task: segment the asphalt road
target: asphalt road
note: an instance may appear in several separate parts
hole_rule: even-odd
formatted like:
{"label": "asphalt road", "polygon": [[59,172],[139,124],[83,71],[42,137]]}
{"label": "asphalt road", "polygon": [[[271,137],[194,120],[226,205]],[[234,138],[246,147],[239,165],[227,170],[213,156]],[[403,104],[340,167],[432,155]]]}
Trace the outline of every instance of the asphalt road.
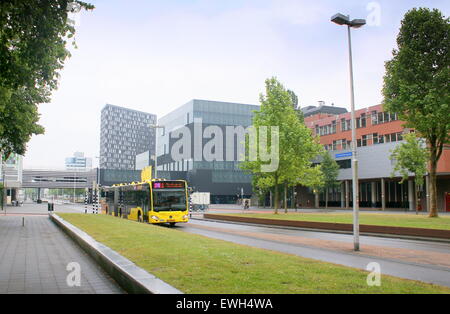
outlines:
{"label": "asphalt road", "polygon": [[442,285],[450,287],[450,244],[446,243],[365,236],[360,236],[361,252],[356,253],[351,250],[353,241],[352,235],[278,228],[208,221],[200,219],[193,219],[187,224],[179,224],[177,229],[186,232],[198,234],[209,237],[265,249],[287,253],[304,257],[365,270],[368,264],[372,262],[380,263],[381,274]]}

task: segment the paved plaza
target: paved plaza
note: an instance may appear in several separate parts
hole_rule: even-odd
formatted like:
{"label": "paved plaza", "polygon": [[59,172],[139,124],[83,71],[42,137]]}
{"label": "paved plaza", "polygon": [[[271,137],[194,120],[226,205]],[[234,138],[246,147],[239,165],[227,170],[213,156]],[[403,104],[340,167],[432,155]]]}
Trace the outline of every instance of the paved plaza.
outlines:
{"label": "paved plaza", "polygon": [[[0,211],[0,293],[37,293],[41,294],[60,293],[124,293],[121,289],[82,249],[55,225],[49,219],[47,215],[29,215],[4,215]],[[68,276],[72,273],[73,269],[66,270],[68,264],[74,262],[80,265],[80,286],[70,287],[67,283]],[[39,207],[33,207],[35,212]],[[23,227],[23,218],[25,222]]]}

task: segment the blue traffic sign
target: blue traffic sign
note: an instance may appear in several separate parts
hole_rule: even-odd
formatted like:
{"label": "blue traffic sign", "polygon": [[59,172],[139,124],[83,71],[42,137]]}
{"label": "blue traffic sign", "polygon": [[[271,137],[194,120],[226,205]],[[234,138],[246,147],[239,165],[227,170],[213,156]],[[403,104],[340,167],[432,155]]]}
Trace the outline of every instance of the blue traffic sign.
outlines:
{"label": "blue traffic sign", "polygon": [[339,158],[350,157],[352,156],[352,152],[345,152],[347,153],[343,153],[337,154],[336,153],[335,158]]}

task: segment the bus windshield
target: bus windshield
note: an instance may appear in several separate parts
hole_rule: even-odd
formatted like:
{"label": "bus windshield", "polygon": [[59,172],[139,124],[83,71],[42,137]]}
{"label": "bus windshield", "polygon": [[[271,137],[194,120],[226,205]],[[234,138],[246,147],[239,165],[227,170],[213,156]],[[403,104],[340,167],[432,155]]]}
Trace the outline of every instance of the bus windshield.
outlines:
{"label": "bus windshield", "polygon": [[155,212],[166,211],[187,211],[186,204],[186,197],[185,190],[153,190],[153,209]]}

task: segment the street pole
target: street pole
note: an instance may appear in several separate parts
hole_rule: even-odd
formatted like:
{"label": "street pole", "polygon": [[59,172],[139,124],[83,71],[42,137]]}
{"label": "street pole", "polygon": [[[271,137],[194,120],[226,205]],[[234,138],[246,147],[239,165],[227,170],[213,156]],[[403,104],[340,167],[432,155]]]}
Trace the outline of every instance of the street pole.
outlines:
{"label": "street pole", "polygon": [[97,170],[97,183],[100,187],[100,158],[99,156],[95,156],[95,158],[99,160]]}
{"label": "street pole", "polygon": [[352,139],[351,143],[352,157],[352,188],[353,198],[352,196],[353,204],[353,222],[354,244],[354,251],[360,251],[359,234],[359,194],[358,169],[356,133],[355,104],[354,89],[353,67],[351,41],[351,28],[359,28],[365,25],[366,21],[363,19],[356,19],[350,20],[350,17],[340,13],[338,13],[331,17],[331,21],[339,25],[346,25],[348,29],[348,38],[349,60],[350,84],[351,110],[351,121]]}
{"label": "street pole", "polygon": [[74,182],[73,189],[73,202],[75,205],[75,188],[76,172],[74,167],[74,171],[73,184]]}
{"label": "street pole", "polygon": [[3,163],[3,153],[2,151],[0,155],[1,161],[1,166],[2,184],[2,193],[1,198],[2,196],[1,205],[2,211],[4,211],[5,192],[6,187],[5,182],[4,161]]}
{"label": "street pole", "polygon": [[154,175],[155,175],[154,179],[157,179],[157,161],[158,153],[157,155],[158,143],[158,128],[155,128],[155,147],[154,164]]}
{"label": "street pole", "polygon": [[351,26],[348,25],[348,38],[349,60],[350,83],[351,105],[351,113],[352,135],[352,182],[353,204],[353,220],[354,242],[354,251],[360,251],[359,238],[359,195],[358,166],[357,153],[356,130],[355,107],[354,87],[353,68],[352,54],[351,39]]}

